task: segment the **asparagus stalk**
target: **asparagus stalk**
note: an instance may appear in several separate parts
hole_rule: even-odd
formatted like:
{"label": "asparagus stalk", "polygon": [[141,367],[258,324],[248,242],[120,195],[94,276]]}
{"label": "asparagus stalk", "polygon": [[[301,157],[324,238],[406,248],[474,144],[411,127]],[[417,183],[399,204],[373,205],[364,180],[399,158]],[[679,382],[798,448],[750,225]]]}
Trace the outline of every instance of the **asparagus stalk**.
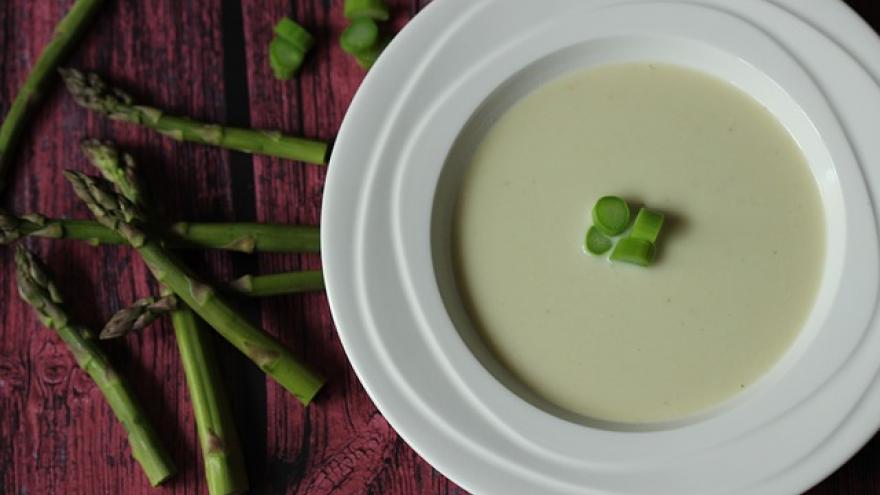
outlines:
{"label": "asparagus stalk", "polygon": [[133,456],[139,463],[153,486],[160,484],[174,474],[175,468],[171,459],[127,382],[115,371],[106,355],[99,347],[91,332],[70,322],[59,293],[36,257],[24,248],[19,246],[15,256],[16,270],[19,292],[23,300],[32,306],[43,324],[57,333],[69,348],[79,366],[86,371],[99,387],[118,419],[126,429]]}
{"label": "asparagus stalk", "polygon": [[[117,313],[104,328],[100,338],[105,338],[107,333],[125,333],[130,329],[139,329],[149,324],[163,314],[170,312],[193,405],[210,495],[226,495],[242,493],[248,489],[248,483],[238,439],[231,413],[220,380],[220,371],[213,353],[210,338],[197,322],[190,308],[178,305],[177,297],[165,288],[162,298],[143,298],[130,307]],[[115,187],[122,197],[145,210],[151,210],[137,178],[136,164],[129,154],[120,154],[111,143],[102,143],[96,140],[85,140],[80,147],[92,162]]]}
{"label": "asparagus stalk", "polygon": [[167,115],[157,108],[135,104],[132,97],[119,89],[109,86],[94,73],[85,74],[75,69],[59,69],[70,93],[78,104],[88,109],[107,115],[112,119],[126,121],[150,128],[179,141],[188,141],[217,146],[249,153],[262,154],[317,164],[326,164],[327,144],[320,141],[286,136],[277,131],[264,131],[223,126],[198,122],[187,118]]}
{"label": "asparagus stalk", "polygon": [[248,482],[238,436],[221,378],[221,373],[212,348],[209,336],[190,308],[183,306],[172,312],[172,321],[191,397],[203,458],[210,495],[229,495],[247,492]]}
{"label": "asparagus stalk", "polygon": [[42,97],[50,78],[61,60],[72,47],[87,26],[88,22],[102,5],[105,0],[77,0],[56,27],[54,35],[37,60],[15,98],[0,128],[0,193],[5,185],[5,178],[12,163],[14,148],[29,116]]}
{"label": "asparagus stalk", "polygon": [[179,260],[144,230],[142,215],[127,199],[110,190],[107,183],[101,179],[73,171],[66,171],[65,175],[72,184],[77,195],[90,209],[98,221],[122,235],[139,253],[157,280],[166,286],[233,345],[304,404],[308,404],[323,384],[323,379],[316,373],[301,363],[275,339],[253,325],[240,315],[210,286],[201,281]]}
{"label": "asparagus stalk", "polygon": [[[179,248],[220,249],[248,253],[259,252],[318,252],[320,247],[320,233],[318,227],[249,223],[198,223],[179,222],[168,225],[163,241],[168,247]],[[7,244],[17,239],[30,236],[84,241],[94,245],[105,244],[117,245],[127,243],[124,239],[112,230],[93,220],[52,219],[34,213],[16,217],[0,209],[0,244]]]}
{"label": "asparagus stalk", "polygon": [[254,297],[262,297],[296,293],[323,290],[324,286],[323,275],[321,271],[300,271],[258,276],[246,275],[228,284],[232,290],[241,294]]}

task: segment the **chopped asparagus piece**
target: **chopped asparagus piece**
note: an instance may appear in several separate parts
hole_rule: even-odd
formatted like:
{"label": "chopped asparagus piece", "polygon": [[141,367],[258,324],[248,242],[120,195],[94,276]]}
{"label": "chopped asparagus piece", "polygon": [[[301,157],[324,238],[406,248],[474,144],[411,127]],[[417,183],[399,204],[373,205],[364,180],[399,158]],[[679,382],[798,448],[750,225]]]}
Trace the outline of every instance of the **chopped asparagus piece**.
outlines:
{"label": "chopped asparagus piece", "polygon": [[629,224],[630,218],[630,208],[626,201],[621,198],[612,196],[607,196],[599,199],[593,209],[592,214],[594,225],[604,234],[608,236],[617,236],[624,232]]}
{"label": "chopped asparagus piece", "polygon": [[590,253],[596,255],[600,255],[605,253],[610,250],[613,244],[612,240],[599,231],[595,226],[591,226],[586,235],[585,244],[586,250]]}
{"label": "chopped asparagus piece", "polygon": [[647,241],[630,237],[626,237],[618,241],[610,257],[612,261],[624,262],[644,266],[650,265],[654,258],[655,250],[653,244]]}
{"label": "chopped asparagus piece", "polygon": [[340,37],[340,44],[343,50],[352,55],[357,56],[375,48],[379,41],[379,30],[377,25],[374,20],[367,18],[361,18],[353,21]]}
{"label": "chopped asparagus piece", "polygon": [[284,17],[275,26],[274,31],[278,38],[285,40],[304,53],[311,49],[314,44],[314,38],[305,28],[288,17]]}
{"label": "chopped asparagus piece", "polygon": [[645,208],[641,208],[638,213],[634,221],[630,236],[634,238],[643,240],[655,244],[662,229],[665,218],[663,214],[658,212],[649,210]]}
{"label": "chopped asparagus piece", "polygon": [[384,0],[345,0],[344,9],[344,16],[351,20],[363,18],[367,18],[379,21],[385,21],[390,18],[390,14],[388,6]]}

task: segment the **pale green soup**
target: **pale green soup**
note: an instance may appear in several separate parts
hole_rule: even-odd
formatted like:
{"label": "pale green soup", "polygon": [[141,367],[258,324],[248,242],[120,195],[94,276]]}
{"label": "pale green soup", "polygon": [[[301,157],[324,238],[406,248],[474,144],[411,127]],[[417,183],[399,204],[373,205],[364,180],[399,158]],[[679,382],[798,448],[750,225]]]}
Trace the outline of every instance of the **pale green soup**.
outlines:
{"label": "pale green soup", "polygon": [[[472,319],[498,359],[538,395],[573,413],[616,422],[656,422],[684,417],[722,402],[758,380],[785,353],[805,321],[817,293],[825,247],[824,214],[818,189],[799,146],[770,112],[751,97],[723,81],[689,70],[666,65],[626,64],[587,70],[563,77],[528,95],[499,119],[478,148],[460,190],[453,226],[453,247],[457,280]],[[616,195],[668,212],[671,221],[661,237],[658,262],[649,268],[616,264],[584,253],[583,242],[593,204],[602,195]]]}

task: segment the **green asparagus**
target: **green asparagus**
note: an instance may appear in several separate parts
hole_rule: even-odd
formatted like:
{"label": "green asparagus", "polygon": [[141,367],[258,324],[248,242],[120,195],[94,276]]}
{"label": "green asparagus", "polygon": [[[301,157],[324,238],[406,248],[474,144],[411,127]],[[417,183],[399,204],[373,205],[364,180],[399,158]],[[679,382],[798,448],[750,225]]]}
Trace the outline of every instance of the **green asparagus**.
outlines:
{"label": "green asparagus", "polygon": [[139,462],[152,485],[157,486],[175,473],[175,466],[127,382],[113,368],[108,358],[98,346],[92,332],[71,322],[58,291],[41,264],[32,253],[19,245],[15,256],[16,270],[19,292],[23,300],[33,307],[43,325],[55,331],[70,349],[78,365],[89,374],[102,392],[118,419],[126,429],[134,458]]}
{"label": "green asparagus", "polygon": [[261,297],[304,292],[323,290],[324,286],[323,275],[321,271],[305,271],[301,272],[291,272],[260,276],[246,275],[230,283],[230,288],[239,293],[254,297]]}
{"label": "green asparagus", "polygon": [[6,175],[12,163],[14,148],[29,116],[43,96],[45,89],[60,61],[74,45],[76,41],[88,25],[91,18],[103,4],[105,0],[77,0],[56,27],[54,35],[37,60],[15,98],[0,128],[0,194],[4,190]]}
{"label": "green asparagus", "polygon": [[323,378],[300,362],[276,340],[250,323],[237,312],[210,286],[201,281],[180,261],[157,241],[144,227],[145,223],[142,215],[130,201],[113,191],[104,180],[74,171],[66,171],[65,175],[72,184],[77,195],[89,208],[98,221],[122,235],[139,253],[157,280],[166,286],[233,345],[304,404],[308,404],[323,385]]}
{"label": "green asparagus", "polygon": [[[324,285],[322,271],[315,271],[287,272],[265,275],[245,275],[228,284],[228,288],[234,293],[252,297],[264,297],[324,290]],[[180,307],[176,297],[172,294],[159,297],[152,296],[140,299],[113,315],[100,334],[100,339],[111,339],[121,337],[133,331],[141,330],[163,315],[171,313]]]}
{"label": "green asparagus", "polygon": [[113,315],[99,334],[101,340],[120,337],[132,331],[141,330],[163,315],[174,311],[178,306],[176,297],[172,295],[160,297],[149,297],[143,298]]}
{"label": "green asparagus", "polygon": [[126,153],[120,153],[111,142],[102,142],[96,139],[85,139],[80,144],[80,148],[94,166],[99,169],[104,178],[114,184],[121,194],[137,205],[145,206],[146,196],[142,190],[140,182],[137,177],[137,168],[132,156]]}
{"label": "green asparagus", "polygon": [[[164,232],[164,243],[170,248],[185,248],[220,249],[247,253],[260,252],[318,252],[320,247],[320,233],[317,227],[251,223],[198,223],[178,222],[169,225]],[[115,232],[92,220],[51,219],[34,213],[16,217],[0,209],[0,244],[8,244],[20,238],[30,236],[84,241],[94,245],[105,244],[125,244],[125,240]]]}
{"label": "green asparagus", "polygon": [[172,321],[190,394],[202,452],[209,494],[214,495],[231,495],[247,492],[248,481],[237,433],[222,381],[222,375],[211,345],[210,336],[199,322],[190,308],[183,306],[172,312]]}
{"label": "green asparagus", "polygon": [[[162,298],[145,298],[115,315],[104,329],[102,336],[106,333],[121,334],[147,325],[165,313],[172,312],[172,319],[196,419],[210,495],[228,495],[241,493],[247,490],[248,484],[242,456],[231,414],[220,380],[220,371],[214,356],[210,338],[198,324],[190,308],[178,304],[177,296],[164,288]],[[82,143],[82,149],[89,159],[116,188],[123,198],[146,211],[151,210],[137,178],[136,164],[130,155],[119,153],[111,143],[102,143],[95,140],[88,140]]]}
{"label": "green asparagus", "polygon": [[88,109],[108,115],[112,119],[126,121],[150,128],[179,141],[191,141],[251,153],[262,154],[317,164],[326,164],[328,144],[320,141],[286,136],[277,131],[264,131],[223,126],[198,122],[187,118],[167,115],[159,109],[134,103],[132,97],[119,89],[109,86],[94,73],[86,74],[74,69],[59,69],[61,74],[70,93],[78,104]]}

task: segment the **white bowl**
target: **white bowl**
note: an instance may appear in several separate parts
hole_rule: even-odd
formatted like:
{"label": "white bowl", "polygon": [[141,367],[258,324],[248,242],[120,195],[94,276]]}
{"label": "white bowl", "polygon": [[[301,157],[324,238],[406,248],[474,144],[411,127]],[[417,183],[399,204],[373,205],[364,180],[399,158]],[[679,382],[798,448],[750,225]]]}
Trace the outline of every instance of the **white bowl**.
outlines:
{"label": "white bowl", "polygon": [[[835,469],[864,444],[880,424],[880,328],[874,320],[878,291],[878,246],[875,208],[871,200],[880,185],[880,155],[880,85],[880,60],[855,57],[816,26],[824,20],[865,40],[865,26],[841,6],[830,2],[813,8],[788,0],[785,9],[767,0],[666,2],[616,0],[438,0],[412,22],[386,50],[352,103],[333,154],[324,198],[322,244],[325,272],[332,311],[349,359],[377,406],[400,434],[435,467],[466,488],[478,493],[604,493],[627,494],[800,493]],[[527,394],[494,361],[468,324],[452,281],[448,247],[449,215],[467,158],[490,123],[525,94],[564,73],[590,66],[624,61],[655,61],[687,66],[718,76],[745,90],[774,113],[802,147],[823,197],[828,234],[827,257],[818,299],[796,343],[761,382],[719,407],[676,423],[646,425],[636,428],[569,417]],[[867,36],[877,54],[877,37]]]}

